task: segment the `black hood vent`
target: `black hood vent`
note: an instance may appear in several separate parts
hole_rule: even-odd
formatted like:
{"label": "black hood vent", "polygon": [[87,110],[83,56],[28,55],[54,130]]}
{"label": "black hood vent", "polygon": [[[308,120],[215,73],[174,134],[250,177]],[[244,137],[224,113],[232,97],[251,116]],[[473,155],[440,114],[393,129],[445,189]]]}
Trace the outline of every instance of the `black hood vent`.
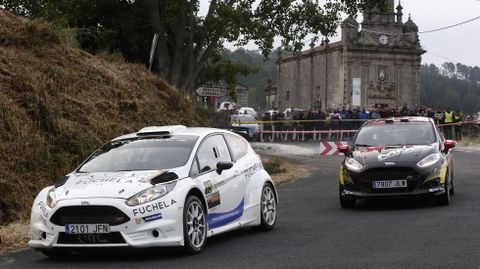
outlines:
{"label": "black hood vent", "polygon": [[150,180],[150,183],[153,185],[161,183],[163,183],[175,180],[179,178],[178,175],[172,172],[167,172],[159,175]]}

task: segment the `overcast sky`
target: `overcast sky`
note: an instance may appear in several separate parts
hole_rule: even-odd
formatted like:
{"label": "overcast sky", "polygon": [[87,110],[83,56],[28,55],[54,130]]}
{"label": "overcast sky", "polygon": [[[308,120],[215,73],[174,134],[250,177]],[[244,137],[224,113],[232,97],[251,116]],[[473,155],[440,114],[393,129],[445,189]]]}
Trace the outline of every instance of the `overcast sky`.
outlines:
{"label": "overcast sky", "polygon": [[[480,19],[467,24],[438,32],[425,34],[420,35],[421,44],[427,51],[422,60],[423,63],[432,63],[439,65],[446,61],[458,62],[472,66],[480,66]],[[420,32],[435,29],[454,24],[480,16],[480,0],[402,0],[404,16],[404,23],[408,18],[408,14],[411,14],[413,20],[419,27]],[[210,0],[201,0],[201,13],[206,11]],[[246,49],[256,49],[255,45],[247,45]],[[228,49],[235,49],[231,44],[225,44]],[[340,37],[335,37],[331,41],[337,41]],[[395,6],[399,1],[396,0]]]}

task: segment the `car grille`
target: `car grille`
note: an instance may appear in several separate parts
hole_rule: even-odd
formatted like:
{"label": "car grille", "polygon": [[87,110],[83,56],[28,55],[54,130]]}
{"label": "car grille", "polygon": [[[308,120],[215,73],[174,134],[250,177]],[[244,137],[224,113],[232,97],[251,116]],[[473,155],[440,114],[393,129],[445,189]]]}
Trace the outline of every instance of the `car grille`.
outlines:
{"label": "car grille", "polygon": [[56,225],[62,226],[66,224],[108,224],[112,226],[119,225],[130,221],[130,218],[124,213],[118,209],[114,207],[110,206],[67,206],[59,209],[54,213],[50,219],[51,222]]}
{"label": "car grille", "polygon": [[[412,191],[422,184],[422,176],[412,168],[404,167],[396,167],[392,168],[376,168],[365,171],[358,175],[352,175],[352,179],[356,184],[361,186],[366,192],[373,193],[382,193],[403,192],[407,192]],[[407,180],[407,188],[383,189],[372,189],[372,181],[382,181],[385,180]]]}
{"label": "car grille", "polygon": [[118,232],[113,232],[106,234],[76,234],[74,235],[61,232],[59,235],[57,243],[60,244],[74,244],[72,245],[79,244],[121,244],[126,243],[122,235]]}

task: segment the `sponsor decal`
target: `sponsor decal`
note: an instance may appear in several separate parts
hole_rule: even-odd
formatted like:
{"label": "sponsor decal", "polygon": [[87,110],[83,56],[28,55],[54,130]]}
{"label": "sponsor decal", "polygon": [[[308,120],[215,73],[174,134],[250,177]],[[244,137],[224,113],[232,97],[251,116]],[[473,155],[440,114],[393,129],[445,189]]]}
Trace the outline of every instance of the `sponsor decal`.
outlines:
{"label": "sponsor decal", "polygon": [[121,184],[134,183],[134,181],[130,179],[122,178],[91,178],[87,179],[82,179],[78,181],[75,185],[85,184],[102,183],[119,183]]}
{"label": "sponsor decal", "polygon": [[148,215],[150,216],[139,217],[135,218],[135,222],[136,224],[140,224],[153,221],[158,220],[163,218],[162,213],[156,213],[158,214]]}
{"label": "sponsor decal", "polygon": [[177,203],[174,199],[171,199],[170,202],[161,201],[150,204],[145,205],[134,209],[132,211],[134,215],[135,216],[140,215],[144,215],[144,214],[153,212],[168,208],[169,207]]}
{"label": "sponsor decal", "polygon": [[385,165],[390,166],[394,166],[397,164],[394,162],[385,162]]}
{"label": "sponsor decal", "polygon": [[150,222],[156,220],[162,219],[162,214],[160,213],[158,213],[153,215],[142,217],[142,220],[145,222]]}
{"label": "sponsor decal", "polygon": [[104,243],[108,243],[108,239],[104,238],[106,234],[77,234],[79,235],[75,235],[77,241],[82,244],[91,244]]}
{"label": "sponsor decal", "polygon": [[207,221],[210,229],[212,229],[220,227],[225,225],[239,218],[243,215],[244,207],[244,198],[236,208],[231,211],[222,213],[211,213],[207,215]]}
{"label": "sponsor decal", "polygon": [[48,211],[46,207],[44,202],[42,201],[38,203],[39,209],[40,207],[41,215],[39,217],[40,221],[45,225],[46,225],[46,221],[48,217]]}
{"label": "sponsor decal", "polygon": [[342,165],[341,164],[340,171],[340,183],[341,185],[345,185],[345,183],[353,183],[353,181],[347,169]]}
{"label": "sponsor decal", "polygon": [[262,166],[261,163],[258,162],[256,163],[251,167],[245,170],[245,173],[247,180],[251,180],[250,179],[256,172],[260,170]]}
{"label": "sponsor decal", "polygon": [[422,148],[418,147],[408,147],[410,148],[405,148],[392,150],[388,150],[381,152],[378,156],[378,160],[381,161],[404,154],[414,153],[420,151],[421,151]]}
{"label": "sponsor decal", "polygon": [[42,201],[38,203],[38,205],[42,214],[43,217],[47,217],[48,211],[46,207],[44,202]]}
{"label": "sponsor decal", "polygon": [[211,181],[206,181],[205,183],[204,181],[205,193],[205,194],[209,194],[213,192],[213,189],[214,187]]}
{"label": "sponsor decal", "polygon": [[83,206],[87,205],[89,205],[91,204],[87,201],[81,201],[81,205],[85,205]]}
{"label": "sponsor decal", "polygon": [[218,192],[216,192],[207,196],[207,200],[208,208],[210,209],[219,206],[221,202],[220,201],[220,193]]}

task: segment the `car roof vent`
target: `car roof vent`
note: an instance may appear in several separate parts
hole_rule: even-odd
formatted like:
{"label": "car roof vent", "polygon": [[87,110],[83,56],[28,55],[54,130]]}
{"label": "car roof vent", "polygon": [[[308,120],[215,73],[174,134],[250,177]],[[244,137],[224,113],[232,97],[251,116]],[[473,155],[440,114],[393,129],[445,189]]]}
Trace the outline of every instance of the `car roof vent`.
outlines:
{"label": "car roof vent", "polygon": [[186,126],[182,125],[170,125],[168,126],[151,126],[143,128],[137,132],[138,137],[139,136],[158,135],[169,135],[177,131],[182,130],[187,128]]}

